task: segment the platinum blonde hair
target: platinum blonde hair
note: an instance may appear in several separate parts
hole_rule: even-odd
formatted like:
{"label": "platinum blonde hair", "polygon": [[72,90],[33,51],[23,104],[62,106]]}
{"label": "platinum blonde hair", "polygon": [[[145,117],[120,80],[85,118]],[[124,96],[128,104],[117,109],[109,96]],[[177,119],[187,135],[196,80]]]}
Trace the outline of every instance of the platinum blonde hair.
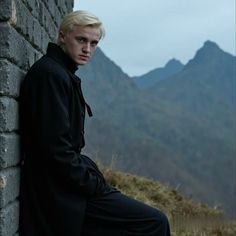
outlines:
{"label": "platinum blonde hair", "polygon": [[61,23],[60,25],[59,32],[61,31],[65,34],[66,34],[72,30],[74,26],[78,25],[83,26],[87,26],[96,27],[100,29],[101,34],[101,38],[104,38],[105,35],[105,31],[101,21],[100,21],[98,17],[91,13],[87,11],[82,10],[78,10],[70,13],[63,18]]}

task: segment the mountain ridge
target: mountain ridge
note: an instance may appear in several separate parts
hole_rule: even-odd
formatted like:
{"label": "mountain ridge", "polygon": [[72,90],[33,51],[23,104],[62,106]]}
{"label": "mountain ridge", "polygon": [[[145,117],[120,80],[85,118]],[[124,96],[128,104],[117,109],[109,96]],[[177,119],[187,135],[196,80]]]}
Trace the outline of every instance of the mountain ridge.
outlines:
{"label": "mountain ridge", "polygon": [[169,77],[181,71],[184,66],[180,61],[174,58],[173,58],[167,62],[164,67],[154,69],[149,72],[145,74],[140,76],[132,77],[133,80],[139,88],[145,88],[153,86],[153,85],[159,81]]}
{"label": "mountain ridge", "polygon": [[82,82],[86,99],[94,109],[94,119],[86,121],[87,128],[86,143],[87,147],[84,151],[93,156],[97,156],[101,161],[108,163],[114,161],[117,167],[123,170],[160,180],[173,186],[181,186],[180,190],[183,194],[193,196],[197,199],[213,205],[221,204],[228,214],[233,214],[231,209],[235,209],[234,181],[227,181],[234,178],[235,135],[232,133],[235,122],[234,108],[235,102],[235,92],[232,87],[235,83],[235,57],[214,47],[218,53],[213,56],[207,55],[209,59],[203,62],[202,54],[209,52],[212,45],[209,41],[197,52],[193,59],[188,62],[181,71],[174,75],[159,81],[149,88],[145,89],[139,89],[131,78],[106,57],[98,51],[87,68],[79,71],[80,76],[85,78]]}

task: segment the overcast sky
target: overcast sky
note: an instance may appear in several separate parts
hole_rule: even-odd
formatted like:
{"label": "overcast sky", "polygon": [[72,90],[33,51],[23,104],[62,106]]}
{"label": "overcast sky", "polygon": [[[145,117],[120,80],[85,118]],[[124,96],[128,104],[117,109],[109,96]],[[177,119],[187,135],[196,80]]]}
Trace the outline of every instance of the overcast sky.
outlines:
{"label": "overcast sky", "polygon": [[131,76],[144,74],[153,69],[159,67],[163,67],[170,59],[174,58],[178,59],[184,64],[194,57],[196,51],[203,45],[206,40],[210,40],[216,42],[223,50],[235,55],[235,0],[122,0],[75,0],[74,10],[88,10],[98,16],[103,23],[106,30],[106,36],[99,44],[100,47],[107,56],[123,69],[123,71]]}

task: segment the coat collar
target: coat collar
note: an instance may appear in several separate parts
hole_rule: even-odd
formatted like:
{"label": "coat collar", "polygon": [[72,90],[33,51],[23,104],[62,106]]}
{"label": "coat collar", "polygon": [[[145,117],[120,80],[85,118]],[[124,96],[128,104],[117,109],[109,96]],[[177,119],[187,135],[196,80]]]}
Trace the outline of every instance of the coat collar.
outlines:
{"label": "coat collar", "polygon": [[58,62],[60,64],[65,67],[71,72],[74,74],[75,72],[78,68],[76,64],[61,48],[57,45],[53,43],[49,43],[48,46],[46,55],[50,57],[54,60]]}

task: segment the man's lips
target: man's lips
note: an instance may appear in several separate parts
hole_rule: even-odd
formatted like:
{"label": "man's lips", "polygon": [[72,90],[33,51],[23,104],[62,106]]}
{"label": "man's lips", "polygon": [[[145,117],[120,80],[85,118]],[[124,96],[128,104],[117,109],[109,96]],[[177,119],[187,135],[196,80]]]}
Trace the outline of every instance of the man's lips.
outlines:
{"label": "man's lips", "polygon": [[83,60],[86,60],[86,62],[89,58],[89,56],[81,55],[79,55],[79,58]]}

